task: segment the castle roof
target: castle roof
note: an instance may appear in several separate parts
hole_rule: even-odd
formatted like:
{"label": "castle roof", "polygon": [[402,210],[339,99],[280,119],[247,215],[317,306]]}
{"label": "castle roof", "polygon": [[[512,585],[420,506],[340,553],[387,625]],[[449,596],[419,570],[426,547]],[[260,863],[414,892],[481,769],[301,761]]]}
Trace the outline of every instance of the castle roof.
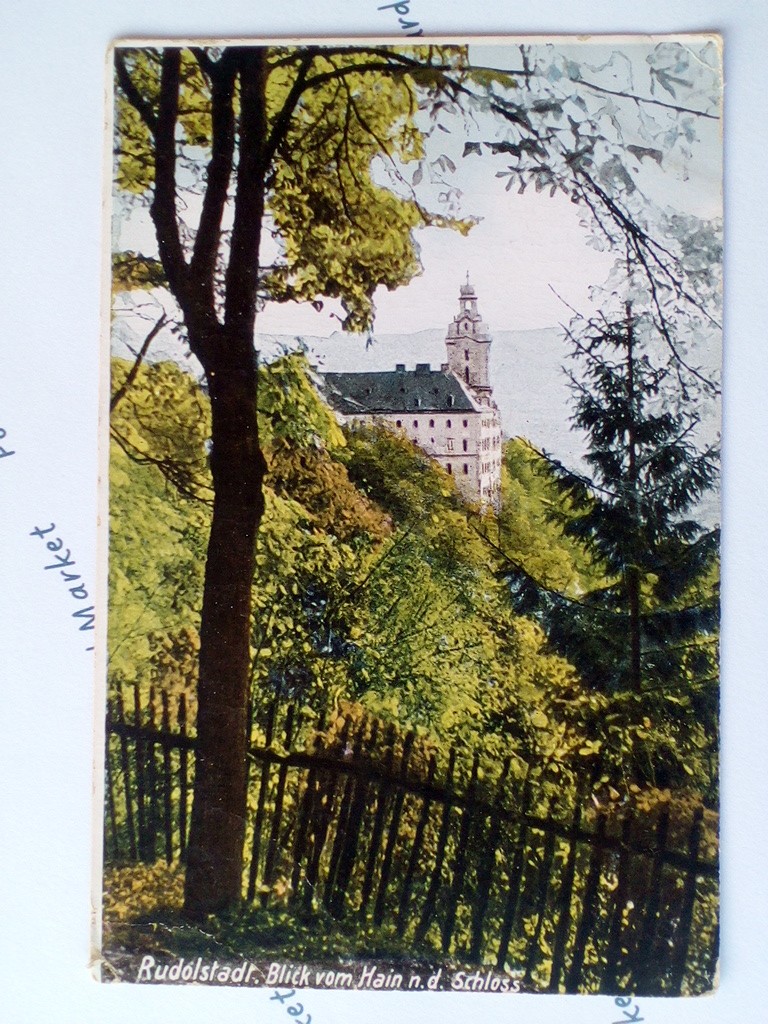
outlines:
{"label": "castle roof", "polygon": [[326,400],[339,412],[346,415],[407,412],[478,411],[479,405],[473,400],[453,373],[441,370],[432,370],[428,364],[417,364],[416,370],[405,370],[401,363],[395,371],[324,374]]}

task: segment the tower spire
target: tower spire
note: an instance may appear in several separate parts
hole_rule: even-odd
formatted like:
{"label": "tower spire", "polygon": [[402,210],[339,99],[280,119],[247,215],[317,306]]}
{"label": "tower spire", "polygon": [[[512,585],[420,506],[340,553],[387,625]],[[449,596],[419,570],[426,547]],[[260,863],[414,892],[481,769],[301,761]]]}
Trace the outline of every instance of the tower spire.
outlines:
{"label": "tower spire", "polygon": [[469,280],[469,270],[466,274],[466,283],[460,286],[459,303],[459,312],[449,325],[446,342],[449,369],[475,392],[490,397],[491,389],[489,377],[489,353],[491,341],[487,326],[483,322],[477,307],[477,295]]}

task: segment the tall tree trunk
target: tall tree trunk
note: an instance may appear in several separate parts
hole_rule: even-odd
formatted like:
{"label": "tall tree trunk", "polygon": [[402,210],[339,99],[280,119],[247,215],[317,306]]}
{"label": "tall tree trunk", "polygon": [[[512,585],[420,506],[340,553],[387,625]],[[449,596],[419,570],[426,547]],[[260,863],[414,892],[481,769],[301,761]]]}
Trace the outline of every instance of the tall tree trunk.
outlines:
{"label": "tall tree trunk", "polygon": [[185,888],[185,913],[194,918],[221,911],[241,899],[246,806],[250,619],[256,531],[264,509],[262,486],[265,464],[259,447],[256,418],[256,373],[251,339],[247,365],[228,366],[209,374],[213,444],[211,462],[215,499],[207,554],[201,625],[201,642],[199,668],[196,772]]}
{"label": "tall tree trunk", "polygon": [[[264,175],[266,54],[262,48],[234,48],[229,51],[240,82],[239,150],[233,224],[225,282],[224,323],[212,322],[213,272],[200,275],[199,285],[190,296],[191,306],[201,294],[206,301],[199,338],[195,331],[195,309],[187,318],[191,347],[201,358],[208,382],[212,416],[211,470],[215,497],[206,564],[200,638],[196,772],[185,884],[185,913],[196,920],[234,905],[242,899],[242,876],[247,798],[247,749],[250,676],[249,643],[256,532],[264,510],[262,486],[266,465],[259,446],[256,399],[257,371],[254,338],[260,233],[264,209]],[[226,118],[233,93],[228,84],[222,91],[222,138],[228,146],[232,138]],[[219,204],[211,188],[226,188],[226,174],[211,161],[208,194]],[[215,231],[209,243],[198,235],[202,269],[206,271],[205,252],[214,253]]]}

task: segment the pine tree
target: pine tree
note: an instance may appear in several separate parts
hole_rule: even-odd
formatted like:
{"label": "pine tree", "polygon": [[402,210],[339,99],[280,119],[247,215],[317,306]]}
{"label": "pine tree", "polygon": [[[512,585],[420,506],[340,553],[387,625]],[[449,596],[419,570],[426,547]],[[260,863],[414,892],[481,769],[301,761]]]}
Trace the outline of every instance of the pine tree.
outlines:
{"label": "pine tree", "polygon": [[565,500],[557,515],[564,533],[580,541],[602,571],[601,584],[576,596],[545,588],[519,565],[505,571],[518,609],[541,622],[555,648],[577,668],[584,688],[562,715],[593,742],[605,768],[618,769],[623,778],[664,786],[695,776],[700,787],[713,791],[717,725],[716,641],[719,607],[716,577],[719,529],[707,529],[695,518],[700,499],[716,482],[718,454],[715,445],[700,447],[697,436],[700,419],[695,400],[705,390],[691,377],[657,331],[652,316],[636,312],[628,301],[618,317],[576,321],[567,332],[573,364],[568,374],[574,399],[573,428],[582,431],[586,440],[585,473],[550,464]]}
{"label": "pine tree", "polygon": [[598,638],[605,655],[587,663],[572,640],[567,646],[585,677],[603,689],[638,691],[668,677],[678,663],[672,652],[698,634],[711,632],[717,623],[717,602],[713,595],[699,595],[694,585],[712,564],[720,531],[704,529],[690,514],[717,476],[717,451],[712,445],[699,451],[695,439],[700,417],[692,402],[692,383],[684,384],[687,400],[680,399],[681,370],[673,358],[654,358],[654,333],[651,318],[636,315],[627,301],[623,319],[590,324],[568,332],[578,370],[568,372],[576,404],[572,424],[587,435],[588,451],[585,459],[592,472],[589,479],[559,467],[559,482],[581,514],[566,521],[565,532],[581,539],[605,567],[610,585],[585,596],[583,609],[596,612]]}

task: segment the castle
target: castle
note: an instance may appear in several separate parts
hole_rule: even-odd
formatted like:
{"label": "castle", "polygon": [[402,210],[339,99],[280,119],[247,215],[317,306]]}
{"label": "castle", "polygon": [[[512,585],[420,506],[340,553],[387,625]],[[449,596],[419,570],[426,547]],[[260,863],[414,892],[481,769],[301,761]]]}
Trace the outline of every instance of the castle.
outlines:
{"label": "castle", "polygon": [[324,391],[327,401],[346,421],[379,423],[406,436],[453,476],[462,495],[470,502],[497,507],[500,497],[502,435],[499,411],[494,401],[489,375],[490,335],[477,309],[477,295],[468,280],[460,289],[458,313],[449,325],[446,339],[447,361],[436,371],[424,362],[416,364],[415,370],[406,370],[405,364],[397,364],[394,371],[374,372],[326,373]]}

